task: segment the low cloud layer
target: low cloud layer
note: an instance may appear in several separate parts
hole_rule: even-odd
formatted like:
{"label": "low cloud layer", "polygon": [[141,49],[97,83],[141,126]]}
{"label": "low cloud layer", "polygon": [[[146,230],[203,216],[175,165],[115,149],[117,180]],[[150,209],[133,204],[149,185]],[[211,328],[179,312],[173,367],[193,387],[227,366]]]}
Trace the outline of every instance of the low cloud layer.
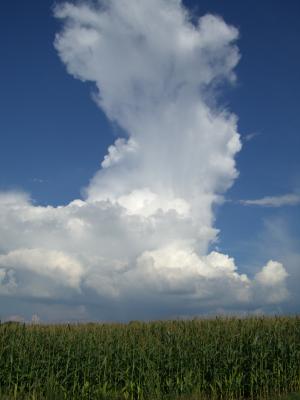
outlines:
{"label": "low cloud layer", "polygon": [[63,30],[56,36],[55,46],[69,73],[78,79],[95,83],[95,100],[110,119],[119,125],[128,136],[117,139],[109,149],[99,169],[85,190],[85,197],[59,207],[43,207],[34,205],[27,194],[14,192],[0,194],[0,295],[6,298],[30,299],[37,302],[69,303],[89,317],[89,305],[98,318],[107,318],[107,309],[111,310],[110,318],[150,318],[212,312],[217,309],[244,310],[280,303],[288,298],[286,283],[287,272],[281,263],[270,261],[255,275],[249,277],[241,273],[230,256],[209,250],[212,243],[217,240],[218,232],[214,225],[214,207],[222,203],[224,194],[238,175],[233,158],[241,148],[236,116],[216,105],[216,88],[235,80],[234,68],[240,59],[236,43],[238,31],[218,17],[205,14],[195,26],[190,22],[188,13],[179,0],[112,0],[103,2],[99,0],[93,5],[89,3],[66,3],[56,8],[55,15],[63,22]]}

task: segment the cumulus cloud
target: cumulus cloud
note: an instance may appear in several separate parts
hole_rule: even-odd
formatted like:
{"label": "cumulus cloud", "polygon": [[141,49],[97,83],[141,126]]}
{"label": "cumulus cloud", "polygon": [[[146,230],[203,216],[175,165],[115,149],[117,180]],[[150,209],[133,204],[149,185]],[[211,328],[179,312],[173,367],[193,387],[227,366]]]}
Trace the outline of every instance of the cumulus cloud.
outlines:
{"label": "cumulus cloud", "polygon": [[286,279],[289,275],[281,263],[274,261],[270,260],[262,269],[262,270],[255,275],[255,280],[261,288],[258,289],[266,290],[265,295],[267,303],[279,303],[282,301],[287,299],[289,295],[287,290],[286,283]]}
{"label": "cumulus cloud", "polygon": [[288,275],[285,279],[285,285],[281,285],[282,289],[284,286],[289,290],[288,302],[282,303],[280,307],[283,312],[288,313],[297,313],[300,305],[299,289],[300,271],[300,251],[299,253],[300,245],[299,235],[297,235],[297,227],[298,219],[295,217],[289,217],[285,214],[281,216],[277,214],[264,219],[264,224],[258,240],[252,251],[256,253],[259,258],[267,258],[280,261],[281,264],[288,267]]}
{"label": "cumulus cloud", "polygon": [[[56,7],[55,16],[63,21],[63,30],[56,35],[55,46],[69,73],[79,80],[93,82],[95,86],[94,99],[109,118],[127,133],[127,137],[118,138],[109,148],[100,167],[85,190],[83,199],[76,199],[66,206],[44,207],[34,205],[25,193],[0,193],[0,295],[60,302],[68,301],[76,307],[83,303],[98,308],[96,314],[101,319],[105,314],[105,309],[111,309],[113,319],[125,314],[128,318],[195,313],[214,310],[221,306],[230,308],[255,307],[269,300],[272,293],[285,285],[284,267],[268,263],[253,279],[239,272],[233,258],[217,252],[209,252],[209,247],[217,238],[218,232],[214,225],[213,207],[222,203],[224,194],[237,177],[234,157],[241,148],[236,116],[217,105],[216,86],[235,80],[234,68],[239,61],[239,51],[235,44],[238,37],[237,29],[227,24],[219,17],[208,14],[200,18],[196,25],[191,23],[188,12],[178,0],[99,0],[95,2],[65,3]],[[264,286],[268,286],[268,296],[255,294]],[[272,273],[281,279],[274,281]],[[282,301],[288,293],[275,301]]]}
{"label": "cumulus cloud", "polygon": [[273,287],[275,285],[281,284],[285,279],[288,275],[288,274],[283,267],[281,263],[270,260],[267,264],[261,271],[256,274],[256,280],[261,284],[265,286],[269,286]]}
{"label": "cumulus cloud", "polygon": [[15,250],[11,251],[4,255],[0,255],[0,266],[7,271],[11,271],[11,279],[8,279],[5,286],[9,285],[10,287],[13,281],[15,287],[17,287],[16,280],[19,276],[22,280],[22,289],[23,291],[26,280],[26,274],[30,279],[29,286],[29,290],[40,288],[42,285],[36,285],[32,287],[31,275],[37,275],[46,278],[47,283],[43,289],[44,290],[38,292],[38,295],[43,297],[49,295],[49,288],[52,280],[64,286],[72,288],[78,288],[83,271],[81,264],[74,258],[60,251],[52,250],[48,250],[44,248],[20,248]]}
{"label": "cumulus cloud", "polygon": [[292,206],[299,205],[300,203],[300,195],[291,193],[292,194],[288,194],[280,196],[267,196],[260,199],[246,200],[241,200],[240,203],[247,206],[248,205],[253,205],[265,207],[275,207],[288,206]]}

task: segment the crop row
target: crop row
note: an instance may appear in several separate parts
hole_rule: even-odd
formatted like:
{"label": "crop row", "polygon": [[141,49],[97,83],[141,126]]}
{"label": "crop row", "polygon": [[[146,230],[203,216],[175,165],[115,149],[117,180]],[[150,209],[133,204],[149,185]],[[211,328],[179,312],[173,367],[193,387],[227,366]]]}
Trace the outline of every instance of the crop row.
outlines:
{"label": "crop row", "polygon": [[300,317],[283,317],[263,318],[223,318],[182,321],[151,322],[147,323],[133,322],[126,324],[36,325],[0,324],[0,396],[18,399],[146,399],[173,399],[177,398],[190,399],[266,399],[281,394],[300,390]]}

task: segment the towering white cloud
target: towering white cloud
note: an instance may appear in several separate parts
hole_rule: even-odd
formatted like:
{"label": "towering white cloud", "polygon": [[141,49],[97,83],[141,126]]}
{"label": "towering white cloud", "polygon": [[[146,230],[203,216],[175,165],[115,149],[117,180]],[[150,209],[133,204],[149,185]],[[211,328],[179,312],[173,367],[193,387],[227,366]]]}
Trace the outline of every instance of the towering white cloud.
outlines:
{"label": "towering white cloud", "polygon": [[[137,301],[145,306],[143,316],[147,318],[147,310],[151,304],[153,316],[160,314],[155,304],[159,304],[165,314],[187,313],[212,310],[218,307],[247,307],[256,302],[255,295],[259,287],[268,286],[268,299],[272,294],[272,289],[285,284],[284,268],[268,264],[254,280],[238,272],[233,259],[217,252],[208,253],[208,247],[217,237],[218,232],[214,227],[213,206],[222,202],[222,195],[232,184],[237,175],[234,158],[241,148],[236,116],[216,105],[216,87],[236,79],[233,71],[240,57],[235,43],[239,32],[218,17],[209,15],[200,18],[196,26],[190,22],[189,15],[179,0],[99,0],[95,2],[66,3],[57,7],[55,13],[63,22],[63,30],[56,36],[55,46],[69,73],[80,80],[93,82],[96,88],[95,99],[103,111],[127,133],[127,138],[118,138],[114,145],[110,146],[100,168],[86,189],[84,199],[75,201],[64,207],[35,207],[25,195],[12,193],[0,195],[0,293],[41,298],[45,296],[57,299],[74,298],[104,304],[117,304],[120,309],[132,309],[127,315],[134,318]],[[281,274],[279,283],[267,279],[274,269]],[[264,301],[263,294],[259,300],[261,305]]]}

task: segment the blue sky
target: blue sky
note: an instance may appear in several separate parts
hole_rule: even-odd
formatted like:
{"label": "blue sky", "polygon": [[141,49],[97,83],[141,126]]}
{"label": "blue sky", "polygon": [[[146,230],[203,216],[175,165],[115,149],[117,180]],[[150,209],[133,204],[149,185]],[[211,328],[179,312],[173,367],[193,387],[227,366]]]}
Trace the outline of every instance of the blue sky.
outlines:
{"label": "blue sky", "polygon": [[[295,264],[300,235],[300,220],[299,203],[294,205],[283,204],[277,207],[258,205],[243,205],[239,201],[300,194],[300,135],[299,102],[300,90],[299,3],[291,0],[287,1],[236,2],[232,0],[187,1],[183,4],[192,12],[194,22],[201,16],[208,13],[221,16],[227,24],[232,25],[239,30],[238,46],[241,58],[235,69],[237,80],[233,85],[225,83],[218,89],[220,94],[217,102],[238,116],[238,131],[241,135],[242,150],[235,155],[239,176],[224,195],[225,204],[216,207],[214,227],[220,230],[217,242],[211,240],[209,247],[234,257],[242,272],[251,273],[256,272],[272,258],[285,265],[291,255]],[[120,136],[124,137],[122,123],[111,122],[104,111],[100,109],[92,97],[97,91],[92,82],[81,82],[68,73],[54,46],[55,34],[61,30],[62,23],[53,16],[54,2],[46,0],[26,2],[12,0],[1,5],[0,41],[1,45],[0,106],[2,111],[0,121],[1,144],[0,149],[0,191],[5,192],[29,192],[34,205],[49,206],[68,205],[72,200],[84,197],[82,189],[90,184],[91,179],[99,169],[108,147]],[[278,227],[282,227],[282,237],[278,237]],[[11,312],[19,313],[17,304]],[[5,255],[4,244],[0,248]],[[86,303],[80,299],[80,306]],[[289,308],[295,310],[295,304]],[[30,314],[29,308],[24,313]]]}

